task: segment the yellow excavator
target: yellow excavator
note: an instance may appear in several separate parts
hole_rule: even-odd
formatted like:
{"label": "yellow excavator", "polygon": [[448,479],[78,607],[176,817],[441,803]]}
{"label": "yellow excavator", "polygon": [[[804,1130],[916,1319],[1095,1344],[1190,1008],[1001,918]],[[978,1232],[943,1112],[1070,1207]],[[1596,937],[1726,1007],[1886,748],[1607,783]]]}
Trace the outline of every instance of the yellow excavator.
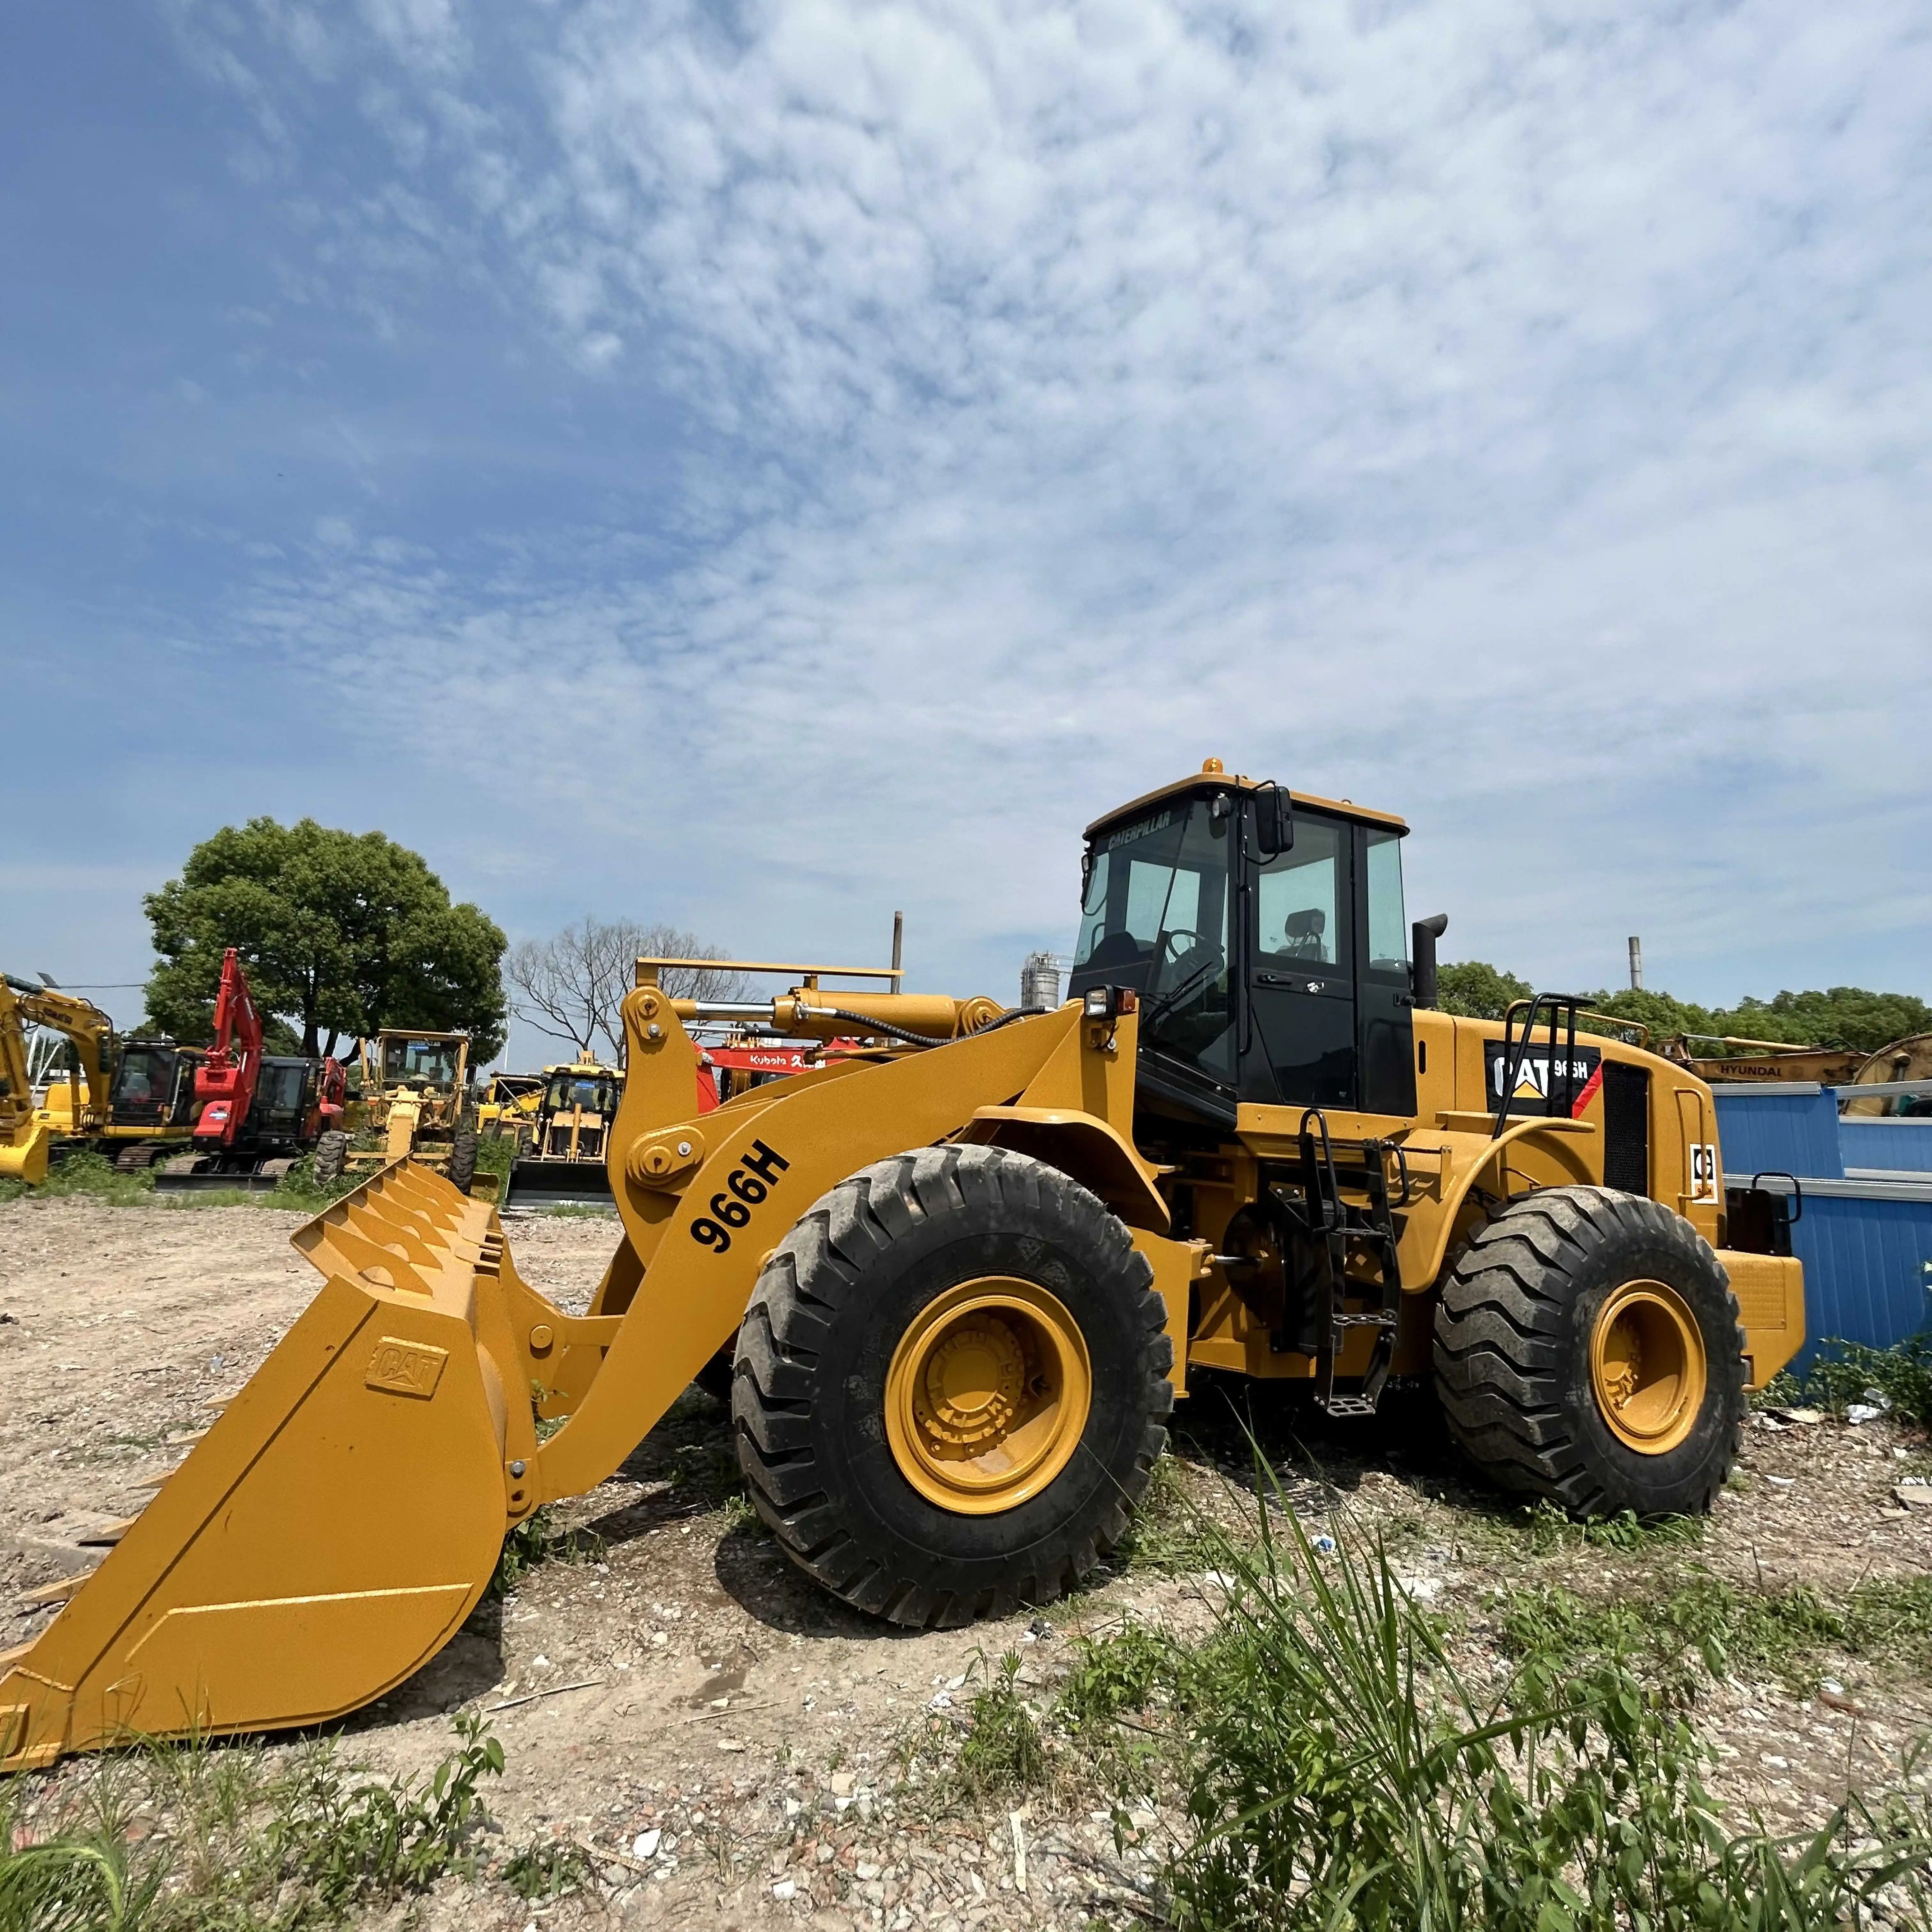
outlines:
{"label": "yellow excavator", "polygon": [[[1399,818],[1227,773],[1216,762],[1106,814],[1088,831],[1072,998],[1055,1010],[1005,1010],[992,999],[836,991],[834,968],[794,968],[769,1000],[675,999],[646,959],[622,1006],[627,1078],[605,1156],[622,1237],[586,1313],[566,1312],[519,1276],[494,1210],[408,1160],[394,1161],[293,1236],[323,1280],[319,1295],[99,1565],[38,1593],[65,1604],[42,1634],[0,1662],[0,1765],[22,1768],[143,1732],[232,1733],[325,1722],[381,1696],[437,1654],[478,1604],[509,1528],[609,1478],[701,1368],[729,1348],[736,1451],[755,1507],[786,1553],[833,1594],[901,1625],[950,1625],[1053,1598],[1116,1544],[1164,1446],[1171,1408],[1210,1372],[1296,1384],[1332,1417],[1368,1415],[1398,1382],[1433,1389],[1461,1454],[1502,1485],[1581,1513],[1704,1510],[1738,1454],[1748,1390],[1768,1380],[1803,1341],[1803,1280],[1768,1194],[1725,1189],[1710,1090],[1684,1068],[1587,1028],[1579,1000],[1544,993],[1497,1023],[1436,1010],[1434,947],[1444,918],[1405,923]],[[868,1042],[850,1054],[695,1112],[696,1022]]]}
{"label": "yellow excavator", "polygon": [[[109,1118],[108,1088],[114,1040],[112,1022],[99,1008],[74,994],[7,975],[0,977],[0,1177],[16,1178],[38,1186],[46,1180],[52,1148],[59,1139],[92,1136],[104,1130]],[[70,1064],[66,1078],[50,1083],[44,1103],[35,1102],[30,1072],[26,1028],[41,1026],[63,1034],[68,1042]]]}

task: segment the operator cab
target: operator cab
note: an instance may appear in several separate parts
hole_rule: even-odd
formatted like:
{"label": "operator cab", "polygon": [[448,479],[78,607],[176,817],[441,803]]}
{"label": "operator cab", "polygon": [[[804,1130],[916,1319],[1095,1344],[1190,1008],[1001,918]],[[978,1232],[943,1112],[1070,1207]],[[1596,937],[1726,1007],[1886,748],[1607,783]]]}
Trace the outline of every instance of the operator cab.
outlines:
{"label": "operator cab", "polygon": [[133,1040],[124,1045],[109,1090],[110,1123],[112,1126],[158,1130],[185,1126],[191,1123],[200,1112],[194,1102],[194,1073],[206,1056],[201,1049],[182,1047],[166,1040]]}
{"label": "operator cab", "polygon": [[1131,988],[1139,998],[1138,1104],[1151,1112],[1232,1129],[1240,1102],[1412,1117],[1415,1107],[1411,982],[1400,868],[1400,819],[1226,776],[1212,760],[1199,776],[1132,802],[1088,829],[1082,923],[1068,992],[1074,998],[1101,985]]}

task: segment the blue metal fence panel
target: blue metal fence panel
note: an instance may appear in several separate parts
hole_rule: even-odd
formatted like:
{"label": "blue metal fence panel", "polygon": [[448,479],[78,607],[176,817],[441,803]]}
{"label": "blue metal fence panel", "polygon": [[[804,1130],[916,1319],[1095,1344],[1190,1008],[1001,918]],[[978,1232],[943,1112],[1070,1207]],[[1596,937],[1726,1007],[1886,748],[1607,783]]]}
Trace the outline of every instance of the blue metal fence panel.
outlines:
{"label": "blue metal fence panel", "polygon": [[1840,1121],[1834,1094],[1816,1088],[1772,1091],[1720,1087],[1714,1092],[1723,1171],[1732,1177],[1767,1169],[1816,1178],[1842,1178],[1844,1172],[1839,1139]]}
{"label": "blue metal fence panel", "polygon": [[1882,1348],[1932,1327],[1932,1201],[1888,1200],[1807,1193],[1799,1221],[1792,1230],[1792,1251],[1804,1264],[1807,1345],[1794,1366],[1802,1370],[1828,1336]]}
{"label": "blue metal fence panel", "polygon": [[1848,1117],[1840,1119],[1839,1130],[1844,1168],[1848,1172],[1854,1168],[1901,1172],[1932,1172],[1932,1118],[1867,1118]]}

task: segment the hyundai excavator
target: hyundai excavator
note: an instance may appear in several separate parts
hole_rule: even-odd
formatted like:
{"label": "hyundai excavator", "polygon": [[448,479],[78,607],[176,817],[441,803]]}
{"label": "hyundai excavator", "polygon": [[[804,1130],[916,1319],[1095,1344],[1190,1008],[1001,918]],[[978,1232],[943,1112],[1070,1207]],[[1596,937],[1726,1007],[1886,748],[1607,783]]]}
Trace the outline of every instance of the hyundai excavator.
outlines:
{"label": "hyundai excavator", "polygon": [[212,1021],[214,1045],[194,1067],[193,1151],[166,1160],[155,1178],[158,1192],[202,1189],[273,1189],[299,1157],[343,1120],[346,1104],[346,1070],[332,1058],[266,1055],[265,1028],[236,948],[225,950]]}
{"label": "hyundai excavator", "polygon": [[[1053,1010],[1005,1009],[993,999],[835,989],[833,968],[795,968],[769,1000],[674,998],[646,958],[621,1008],[627,1078],[604,1153],[622,1236],[586,1312],[566,1312],[522,1280],[494,1208],[406,1159],[394,1160],[292,1237],[322,1279],[319,1295],[99,1564],[39,1593],[65,1606],[38,1637],[0,1660],[0,1765],[17,1768],[142,1732],[220,1734],[321,1724],[381,1697],[439,1652],[483,1597],[508,1530],[608,1478],[708,1360],[728,1348],[736,1454],[753,1504],[787,1556],[833,1595],[902,1626],[954,1625],[1056,1597],[1116,1545],[1163,1449],[1173,1405],[1216,1372],[1297,1386],[1332,1417],[1369,1415],[1398,1384],[1434,1391],[1456,1450],[1499,1485],[1580,1514],[1706,1510],[1738,1455],[1748,1400],[1803,1342],[1803,1279],[1770,1195],[1725,1187],[1711,1092],[1694,1074],[1593,1024],[1580,998],[1543,992],[1496,1023],[1454,1018],[1435,1007],[1436,919],[1405,920],[1400,818],[1226,772],[1217,761],[1102,816],[1087,831],[1072,998]],[[712,1022],[872,1048],[694,1110],[693,1025]]]}
{"label": "hyundai excavator", "polygon": [[[87,1137],[104,1128],[109,1114],[109,1078],[115,1050],[112,1022],[98,1007],[73,994],[7,975],[0,979],[0,1175],[38,1185],[45,1181],[52,1149],[61,1139]],[[28,1026],[42,1026],[66,1036],[70,1064],[66,1081],[50,1084],[45,1104],[34,1101],[25,1033]],[[76,1074],[85,1086],[84,1096],[76,1090]]]}

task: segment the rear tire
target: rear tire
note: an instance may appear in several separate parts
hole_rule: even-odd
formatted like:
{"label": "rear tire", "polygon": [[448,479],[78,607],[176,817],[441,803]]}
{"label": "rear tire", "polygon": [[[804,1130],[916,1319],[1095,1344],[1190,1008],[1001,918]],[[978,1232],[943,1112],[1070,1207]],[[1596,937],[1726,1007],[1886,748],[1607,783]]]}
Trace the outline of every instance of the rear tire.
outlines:
{"label": "rear tire", "polygon": [[[800,1221],[763,1270],[738,1336],[733,1408],[740,1463],[758,1511],[794,1562],[857,1609],[916,1628],[953,1625],[1058,1597],[1118,1543],[1165,1444],[1172,1395],[1165,1306],[1125,1227],[1092,1193],[1042,1162],[1000,1148],[944,1146],[884,1160],[838,1186]],[[1055,1472],[1009,1504],[970,1510],[942,1507],[910,1479],[891,1439],[888,1386],[908,1340],[964,1285],[995,1280],[1026,1285],[1074,1323],[1090,1371],[1083,1425]]]}
{"label": "rear tire", "polygon": [[332,1130],[320,1136],[315,1146],[312,1168],[314,1179],[319,1186],[329,1185],[340,1179],[345,1170],[350,1136],[344,1132]]}
{"label": "rear tire", "polygon": [[[1435,1383],[1450,1433],[1469,1458],[1502,1487],[1546,1498],[1579,1515],[1696,1514],[1707,1510],[1739,1454],[1746,1409],[1742,1336],[1727,1276],[1710,1247],[1688,1221],[1652,1200],[1600,1187],[1575,1186],[1544,1190],[1512,1202],[1479,1231],[1444,1282],[1435,1324]],[[1604,1340],[1634,1295],[1657,1319],[1652,1356],[1664,1359],[1675,1321],[1682,1320],[1681,1376],[1656,1381],[1648,1394],[1656,1422],[1646,1448],[1627,1388],[1621,1409],[1600,1360]]]}
{"label": "rear tire", "polygon": [[448,1180],[463,1195],[468,1196],[476,1175],[478,1138],[472,1129],[462,1129],[453,1136],[447,1170]]}

